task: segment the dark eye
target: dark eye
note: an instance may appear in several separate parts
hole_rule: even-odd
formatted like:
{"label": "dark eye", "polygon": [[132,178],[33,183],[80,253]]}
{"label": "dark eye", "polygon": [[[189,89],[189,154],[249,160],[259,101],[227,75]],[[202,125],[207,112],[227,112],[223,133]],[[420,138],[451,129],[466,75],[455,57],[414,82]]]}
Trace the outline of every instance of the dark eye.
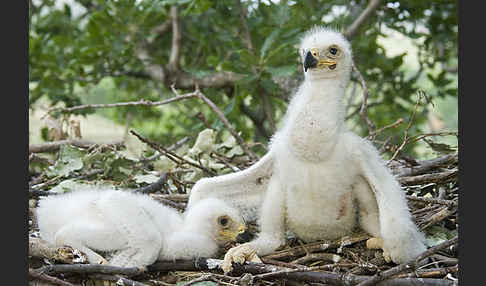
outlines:
{"label": "dark eye", "polygon": [[228,218],[224,217],[223,217],[219,219],[219,224],[224,227],[225,225],[226,227],[229,221]]}
{"label": "dark eye", "polygon": [[337,49],[333,47],[334,48],[330,48],[329,51],[332,55],[336,55],[337,53]]}

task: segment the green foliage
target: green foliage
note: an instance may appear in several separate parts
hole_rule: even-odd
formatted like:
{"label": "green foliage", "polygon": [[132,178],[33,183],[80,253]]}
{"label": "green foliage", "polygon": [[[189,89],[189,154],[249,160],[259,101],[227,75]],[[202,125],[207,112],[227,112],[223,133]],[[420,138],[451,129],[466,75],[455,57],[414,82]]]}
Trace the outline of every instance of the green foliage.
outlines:
{"label": "green foliage", "polygon": [[[295,83],[287,90],[279,82],[299,81],[302,75],[296,47],[301,33],[315,25],[325,25],[345,30],[365,8],[369,1],[317,1],[313,0],[293,1],[242,1],[241,5],[248,11],[246,22],[251,40],[252,50],[248,49],[238,8],[234,1],[188,0],[120,0],[116,1],[96,0],[76,0],[77,13],[68,4],[56,9],[55,1],[35,1],[31,9],[31,24],[29,34],[29,101],[31,105],[44,95],[54,104],[62,103],[69,107],[85,103],[107,103],[140,100],[159,100],[173,96],[169,82],[156,81],[147,74],[147,63],[137,58],[137,50],[141,45],[145,46],[153,64],[165,66],[169,61],[172,45],[172,34],[170,28],[163,35],[152,31],[169,19],[171,6],[178,5],[182,36],[180,55],[180,68],[196,78],[223,71],[229,71],[242,74],[243,78],[232,85],[215,88],[204,88],[203,92],[220,108],[245,140],[267,143],[268,136],[259,131],[270,129],[263,99],[268,97],[275,122],[280,122]],[[457,1],[436,0],[432,1],[411,0],[403,2],[384,1],[373,16],[369,18],[352,39],[355,62],[366,80],[371,94],[368,114],[378,127],[386,126],[399,118],[409,118],[415,105],[417,89],[424,89],[433,102],[438,97],[457,97],[457,74],[448,72],[446,68],[457,65]],[[100,111],[105,115],[124,125],[129,119],[132,127],[146,131],[148,136],[169,144],[188,134],[196,134],[207,126],[196,115],[200,112],[211,125],[219,130],[224,128],[218,117],[196,98],[161,107],[128,107]],[[411,39],[418,50],[418,70],[411,72],[405,59],[406,53],[390,56],[379,39],[388,37],[389,31],[396,31]],[[425,122],[427,109],[421,105],[411,132],[420,132],[420,124]],[[364,125],[358,115],[350,119],[362,135],[366,135]],[[393,130],[386,130],[382,136],[387,137],[405,130],[403,126]],[[81,114],[93,113],[92,108],[76,111]],[[351,109],[358,107],[362,99],[359,95]]]}

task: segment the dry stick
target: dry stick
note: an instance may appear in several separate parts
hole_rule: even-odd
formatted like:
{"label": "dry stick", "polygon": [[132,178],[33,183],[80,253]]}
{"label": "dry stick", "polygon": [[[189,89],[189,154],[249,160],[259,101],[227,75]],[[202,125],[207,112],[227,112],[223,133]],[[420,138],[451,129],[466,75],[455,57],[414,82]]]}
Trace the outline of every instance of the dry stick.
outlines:
{"label": "dry stick", "polygon": [[83,140],[73,139],[63,140],[49,142],[45,143],[29,145],[29,154],[34,153],[54,152],[59,150],[62,145],[73,145],[77,147],[84,148],[90,148],[96,146],[112,146],[118,148],[125,144],[122,142],[116,142],[100,144],[101,143],[95,143]]}
{"label": "dry stick", "polygon": [[262,258],[273,259],[281,259],[291,257],[295,257],[306,253],[306,249],[310,253],[318,251],[328,250],[341,247],[342,246],[350,245],[370,238],[369,234],[363,233],[359,233],[350,237],[346,237],[335,241],[323,241],[311,243],[305,245],[305,250],[303,246],[299,246],[275,252],[271,254],[265,256]]}
{"label": "dry stick", "polygon": [[153,142],[145,138],[137,133],[133,130],[130,130],[130,132],[143,142],[147,144],[152,148],[164,154],[171,160],[178,164],[185,163],[186,163],[192,166],[200,169],[211,175],[215,176],[215,173],[208,169],[200,165],[192,163],[193,162],[187,161],[187,160],[168,150],[159,144],[155,142]]}
{"label": "dry stick", "polygon": [[446,205],[450,207],[457,206],[458,204],[458,202],[454,200],[448,200],[432,198],[422,197],[417,197],[409,195],[408,195],[405,197],[409,200],[424,202],[429,203],[437,204]]}
{"label": "dry stick", "polygon": [[95,109],[100,108],[108,108],[130,106],[156,106],[163,105],[174,102],[189,98],[196,97],[197,95],[197,91],[193,91],[195,92],[188,93],[174,97],[164,100],[155,102],[142,99],[138,101],[127,102],[123,102],[107,104],[90,104],[82,105],[71,107],[58,107],[49,109],[46,113],[57,112],[70,112],[78,110],[91,108]]}
{"label": "dry stick", "polygon": [[380,281],[387,279],[394,275],[410,270],[416,269],[420,261],[430,256],[443,249],[453,245],[458,242],[458,236],[455,237],[440,244],[430,248],[418,256],[410,262],[401,264],[388,270],[381,272],[366,280],[358,284],[357,286],[367,286],[374,285]]}
{"label": "dry stick", "polygon": [[404,139],[402,143],[399,147],[395,152],[392,157],[388,162],[388,163],[394,160],[398,154],[404,147],[408,142],[408,133],[414,119],[415,115],[417,111],[418,105],[419,105],[423,95],[424,95],[424,92],[420,90],[416,93],[418,94],[418,98],[409,120],[409,123],[405,131],[405,134]]}
{"label": "dry stick", "polygon": [[103,280],[116,282],[116,286],[148,286],[150,285],[146,284],[136,281],[117,275],[97,274],[92,274],[88,277]]}
{"label": "dry stick", "polygon": [[453,180],[457,177],[458,171],[458,169],[453,169],[451,170],[447,170],[443,172],[437,173],[426,174],[422,175],[402,177],[397,178],[401,185],[419,185],[421,184],[434,182],[437,183],[443,183],[448,182]]}
{"label": "dry stick", "polygon": [[36,279],[48,282],[56,285],[67,286],[75,286],[75,285],[66,281],[64,281],[58,278],[50,276],[46,274],[40,273],[38,271],[34,270],[31,268],[29,268],[29,276],[35,279]]}
{"label": "dry stick", "polygon": [[[355,285],[360,282],[367,280],[370,277],[351,274],[341,274],[329,272],[316,272],[312,271],[304,272],[288,272],[282,273],[277,278],[285,278],[293,280],[320,283],[326,283],[334,285]],[[218,259],[200,258],[192,260],[168,261],[159,261],[151,265],[147,266],[148,272],[163,271],[200,271],[202,270],[221,271],[221,265],[223,261]],[[416,285],[424,285],[451,286],[455,284],[448,280],[429,278],[400,278],[396,279],[391,279],[379,284],[381,286]],[[243,264],[233,264],[234,268],[233,272],[238,273],[249,273],[254,275],[285,270],[286,268],[263,264],[263,263],[246,262]]]}
{"label": "dry stick", "polygon": [[134,191],[136,192],[148,194],[156,192],[162,189],[167,182],[168,177],[168,173],[164,172],[157,181],[148,185],[144,187],[142,187]]}
{"label": "dry stick", "polygon": [[377,130],[372,133],[369,134],[368,137],[370,139],[374,138],[378,134],[389,128],[395,127],[403,123],[403,118],[399,118],[397,121],[391,124],[385,126]]}
{"label": "dry stick", "polygon": [[119,274],[129,276],[136,276],[144,273],[146,270],[145,268],[131,267],[120,267],[107,265],[89,264],[57,264],[55,265],[47,265],[40,268],[37,270],[43,273],[67,273],[90,274],[94,273],[111,274]]}
{"label": "dry stick", "polygon": [[363,98],[362,105],[360,111],[360,115],[367,125],[368,129],[368,133],[370,134],[374,133],[375,127],[373,123],[369,118],[367,114],[367,99],[369,95],[369,91],[367,87],[367,85],[362,75],[355,65],[354,60],[352,63],[352,67],[356,73],[359,80],[363,89]]}
{"label": "dry stick", "polygon": [[422,174],[434,168],[444,167],[458,162],[458,153],[456,153],[443,156],[428,160],[419,161],[419,166],[406,167],[402,167],[398,168],[392,170],[396,177],[400,177],[416,175]]}
{"label": "dry stick", "polygon": [[231,125],[221,110],[219,110],[215,104],[208,98],[203,94],[200,91],[198,87],[196,87],[196,89],[195,94],[202,100],[215,112],[226,127],[232,135],[237,141],[240,146],[247,155],[253,160],[257,160],[258,158],[255,153],[251,151],[245,142],[237,133]]}

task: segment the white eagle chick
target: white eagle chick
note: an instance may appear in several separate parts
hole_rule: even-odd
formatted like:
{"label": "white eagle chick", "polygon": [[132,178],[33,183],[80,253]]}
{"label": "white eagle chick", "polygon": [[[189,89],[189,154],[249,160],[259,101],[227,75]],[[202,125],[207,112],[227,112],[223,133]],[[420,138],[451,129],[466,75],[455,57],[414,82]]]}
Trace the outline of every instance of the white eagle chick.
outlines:
{"label": "white eagle chick", "polygon": [[[104,264],[123,267],[142,267],[153,263],[158,260],[188,259],[198,257],[212,257],[223,245],[244,238],[246,227],[237,210],[221,200],[212,198],[201,201],[194,205],[183,214],[158,202],[146,195],[109,189],[111,190],[85,190],[47,197],[40,200],[36,212],[41,238],[55,246],[68,245],[85,253],[89,263]],[[112,253],[113,257],[109,262],[95,251]]]}
{"label": "white eagle chick", "polygon": [[425,250],[424,239],[412,220],[405,197],[398,182],[384,163],[376,149],[370,142],[347,130],[344,123],[345,111],[343,100],[352,69],[352,54],[350,44],[339,32],[320,27],[316,27],[307,32],[301,40],[300,49],[305,75],[305,79],[290,102],[282,127],[272,138],[269,151],[260,161],[244,171],[217,177],[200,179],[191,191],[189,205],[208,197],[218,197],[230,202],[244,210],[255,208],[259,210],[260,234],[255,240],[231,249],[225,256],[225,271],[230,270],[232,261],[241,262],[248,252],[255,251],[260,255],[268,254],[284,243],[284,231],[289,230],[304,241],[339,238],[351,233],[356,225],[381,241],[385,256],[397,263],[408,261]]}

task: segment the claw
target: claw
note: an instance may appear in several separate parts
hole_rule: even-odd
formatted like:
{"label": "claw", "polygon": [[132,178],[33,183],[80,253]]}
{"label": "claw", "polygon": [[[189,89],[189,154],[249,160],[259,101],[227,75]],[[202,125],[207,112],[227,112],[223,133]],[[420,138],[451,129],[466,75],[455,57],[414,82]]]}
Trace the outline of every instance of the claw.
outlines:
{"label": "claw", "polygon": [[225,274],[231,272],[233,269],[232,263],[242,264],[246,261],[257,262],[262,262],[258,256],[257,257],[256,251],[250,244],[246,243],[232,248],[225,254],[224,260],[221,267]]}
{"label": "claw", "polygon": [[373,237],[366,241],[366,247],[369,249],[379,249],[383,250],[383,254],[382,254],[385,261],[388,263],[392,262],[392,260],[389,252],[383,248],[383,238]]}

